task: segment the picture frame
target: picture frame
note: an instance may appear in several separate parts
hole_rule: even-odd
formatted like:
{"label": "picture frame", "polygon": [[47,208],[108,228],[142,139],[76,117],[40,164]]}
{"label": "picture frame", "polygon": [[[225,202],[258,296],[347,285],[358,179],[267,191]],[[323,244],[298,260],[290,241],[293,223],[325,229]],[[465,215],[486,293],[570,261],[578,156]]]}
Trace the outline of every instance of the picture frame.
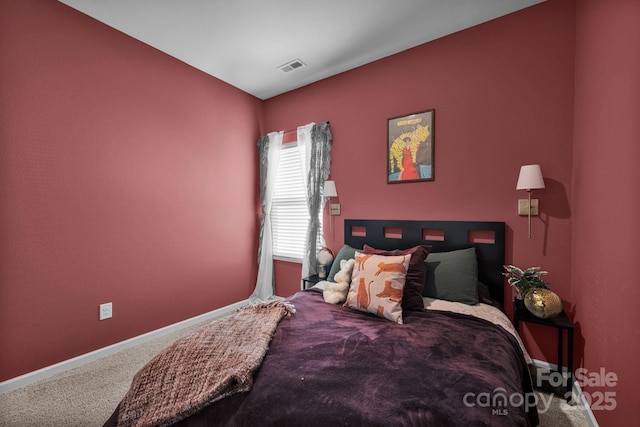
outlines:
{"label": "picture frame", "polygon": [[425,111],[391,118],[387,119],[387,184],[426,181],[431,181],[435,180],[434,169],[434,146],[435,140],[434,136],[435,108]]}

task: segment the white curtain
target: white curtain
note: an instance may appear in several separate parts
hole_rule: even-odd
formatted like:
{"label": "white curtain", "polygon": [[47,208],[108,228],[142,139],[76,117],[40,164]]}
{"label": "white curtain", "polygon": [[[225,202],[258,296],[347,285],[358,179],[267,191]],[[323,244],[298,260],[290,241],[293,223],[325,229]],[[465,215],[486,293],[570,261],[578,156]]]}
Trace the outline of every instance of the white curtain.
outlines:
{"label": "white curtain", "polygon": [[262,215],[258,259],[259,264],[256,287],[250,298],[251,303],[275,299],[273,257],[272,231],[271,220],[271,208],[279,158],[282,146],[283,132],[271,132],[266,136],[261,137],[258,143],[260,162],[260,176]]}
{"label": "white curtain", "polygon": [[320,227],[319,215],[322,205],[322,191],[325,180],[329,177],[330,159],[329,152],[331,148],[330,142],[332,138],[328,122],[319,125],[311,123],[297,128],[297,140],[300,157],[303,183],[307,193],[307,205],[310,218],[308,226],[302,265],[302,278],[316,274],[318,268],[316,255],[318,250],[317,244]]}

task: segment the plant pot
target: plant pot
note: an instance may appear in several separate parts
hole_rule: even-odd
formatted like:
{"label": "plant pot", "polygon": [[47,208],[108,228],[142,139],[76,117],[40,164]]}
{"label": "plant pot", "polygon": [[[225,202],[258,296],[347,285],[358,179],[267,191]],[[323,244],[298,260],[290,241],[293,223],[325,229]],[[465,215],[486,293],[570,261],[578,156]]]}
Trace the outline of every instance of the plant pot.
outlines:
{"label": "plant pot", "polygon": [[536,288],[528,291],[524,298],[524,304],[528,311],[535,316],[544,319],[554,317],[562,312],[562,302],[558,295],[548,289],[540,288]]}

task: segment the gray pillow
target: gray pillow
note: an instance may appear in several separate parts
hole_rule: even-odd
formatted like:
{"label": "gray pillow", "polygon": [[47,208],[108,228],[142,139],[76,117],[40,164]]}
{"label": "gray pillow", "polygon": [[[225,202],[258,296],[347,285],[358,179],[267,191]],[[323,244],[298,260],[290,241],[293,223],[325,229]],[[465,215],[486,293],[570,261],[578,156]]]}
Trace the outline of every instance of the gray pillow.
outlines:
{"label": "gray pillow", "polygon": [[440,252],[430,253],[425,261],[427,265],[427,273],[425,286],[423,292],[423,296],[468,304],[473,305],[478,303],[477,280],[477,261],[475,248],[469,248],[447,252]]}

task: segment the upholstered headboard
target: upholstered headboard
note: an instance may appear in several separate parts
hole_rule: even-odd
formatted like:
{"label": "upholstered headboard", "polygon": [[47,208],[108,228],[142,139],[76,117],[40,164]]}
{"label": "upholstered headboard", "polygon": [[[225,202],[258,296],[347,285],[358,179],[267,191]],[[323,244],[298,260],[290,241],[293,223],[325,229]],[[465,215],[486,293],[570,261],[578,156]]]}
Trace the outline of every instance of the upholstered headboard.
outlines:
{"label": "upholstered headboard", "polygon": [[442,252],[466,248],[475,247],[478,260],[478,279],[489,287],[491,297],[502,305],[504,304],[504,278],[502,274],[505,256],[505,222],[434,221],[400,220],[361,220],[347,219],[345,223],[345,244],[355,248],[362,248],[364,244],[384,250],[403,249],[418,245],[432,245],[432,252]]}

